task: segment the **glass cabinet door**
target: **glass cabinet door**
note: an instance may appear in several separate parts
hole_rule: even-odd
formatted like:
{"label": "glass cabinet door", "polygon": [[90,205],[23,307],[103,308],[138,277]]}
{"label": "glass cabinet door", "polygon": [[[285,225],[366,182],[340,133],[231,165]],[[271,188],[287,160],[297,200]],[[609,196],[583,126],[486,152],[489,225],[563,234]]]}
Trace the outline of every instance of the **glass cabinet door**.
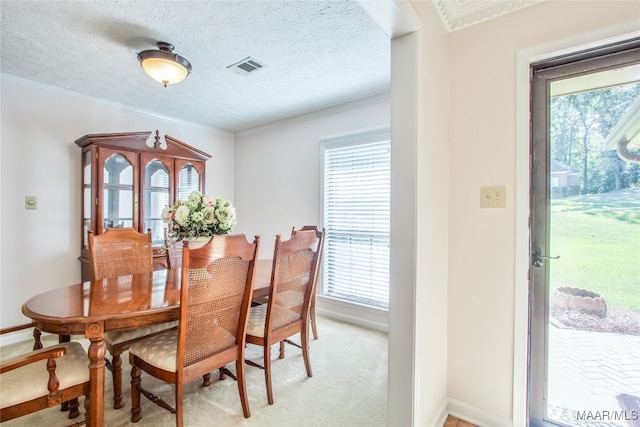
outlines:
{"label": "glass cabinet door", "polygon": [[188,162],[184,161],[180,162],[176,159],[176,168],[178,169],[177,184],[177,193],[176,200],[186,200],[191,192],[196,191],[204,192],[203,172],[204,168],[204,164],[200,164],[199,162]]}
{"label": "glass cabinet door", "polygon": [[127,159],[124,155],[117,153],[108,158],[104,163],[103,170],[103,195],[102,204],[103,208],[102,227],[104,231],[108,228],[135,227],[134,220],[136,209],[135,202],[136,204],[134,189],[134,164]]}
{"label": "glass cabinet door", "polygon": [[144,173],[143,216],[144,232],[151,228],[152,232],[152,240],[155,245],[160,245],[164,243],[166,225],[162,220],[162,213],[164,208],[170,205],[170,170],[160,159],[154,159],[145,164]]}
{"label": "glass cabinet door", "polygon": [[83,222],[82,233],[83,248],[88,246],[88,232],[93,231],[92,224],[92,219],[93,215],[92,208],[94,206],[92,194],[92,152],[89,150],[83,152],[82,163],[82,179],[83,183],[82,206],[82,218]]}

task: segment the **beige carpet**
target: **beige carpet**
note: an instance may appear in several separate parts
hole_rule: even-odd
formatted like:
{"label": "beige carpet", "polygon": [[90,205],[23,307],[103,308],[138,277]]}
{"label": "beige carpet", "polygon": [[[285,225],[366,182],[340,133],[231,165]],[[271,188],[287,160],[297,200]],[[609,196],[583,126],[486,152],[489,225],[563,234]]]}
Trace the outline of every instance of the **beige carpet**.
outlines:
{"label": "beige carpet", "polygon": [[[230,378],[217,382],[217,371],[211,377],[216,379],[209,388],[202,388],[200,379],[185,386],[185,426],[313,426],[324,427],[387,426],[387,334],[318,316],[319,340],[311,340],[310,356],[314,377],[307,378],[300,350],[287,344],[285,359],[277,359],[277,345],[272,348],[272,360],[274,405],[267,405],[263,370],[246,365],[248,392],[251,416],[248,420],[243,417],[236,382]],[[110,374],[107,370],[105,392],[106,399],[105,426],[130,426],[130,367],[128,363],[128,353],[125,353],[123,369],[125,407],[118,410],[112,409],[112,384]],[[52,427],[69,425],[70,421],[57,407],[4,423],[2,427],[27,426],[43,426]],[[142,397],[142,419],[136,426],[175,426],[175,416]],[[142,373],[143,386],[173,403],[173,388]],[[29,350],[32,342],[11,345],[1,349],[1,358],[10,357],[17,352]],[[248,345],[247,357],[262,364],[262,347]],[[44,345],[56,344],[55,337],[49,336]],[[85,417],[82,401],[80,418]],[[235,373],[235,366],[229,365],[230,369]],[[294,337],[294,341],[299,342],[299,337]]]}

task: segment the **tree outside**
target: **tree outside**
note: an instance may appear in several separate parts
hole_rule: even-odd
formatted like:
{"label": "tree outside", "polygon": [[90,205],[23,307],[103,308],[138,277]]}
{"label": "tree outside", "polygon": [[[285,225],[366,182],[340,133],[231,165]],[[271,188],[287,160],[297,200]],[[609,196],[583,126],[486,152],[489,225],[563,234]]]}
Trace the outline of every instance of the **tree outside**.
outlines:
{"label": "tree outside", "polygon": [[[550,99],[550,154],[551,158],[550,253],[561,257],[549,262],[550,295],[562,288],[587,296],[594,294],[602,297],[606,303],[606,312],[559,308],[550,301],[550,313],[548,333],[548,383],[547,408],[549,417],[564,425],[598,427],[637,425],[640,402],[640,368],[638,356],[640,348],[640,165],[620,159],[615,151],[604,145],[607,137],[635,100],[640,97],[640,82],[554,97]],[[603,411],[618,417],[615,421],[602,417]]]}

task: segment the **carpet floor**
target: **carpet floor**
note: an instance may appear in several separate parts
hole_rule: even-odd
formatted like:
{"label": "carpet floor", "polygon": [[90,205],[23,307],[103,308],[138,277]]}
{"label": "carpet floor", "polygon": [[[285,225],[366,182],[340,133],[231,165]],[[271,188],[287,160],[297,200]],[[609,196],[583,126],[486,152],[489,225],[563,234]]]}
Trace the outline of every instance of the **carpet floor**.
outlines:
{"label": "carpet floor", "polygon": [[[246,365],[246,377],[251,417],[246,420],[243,416],[236,382],[231,377],[219,382],[216,371],[212,375],[212,386],[202,388],[200,379],[186,385],[184,393],[185,426],[266,426],[371,427],[387,425],[387,334],[318,315],[319,340],[311,340],[310,354],[313,377],[307,377],[301,352],[298,348],[286,345],[286,359],[278,359],[277,345],[272,348],[272,369],[274,405],[267,405],[264,370]],[[110,372],[106,370],[105,389],[105,425],[109,427],[130,426],[130,367],[126,351],[123,360],[124,407],[115,411],[112,407],[112,384]],[[3,427],[32,426],[66,426],[73,423],[57,407],[46,410],[3,423]],[[175,425],[175,416],[141,396],[142,421],[134,425],[159,427]],[[142,373],[143,386],[169,402],[174,403],[173,387]],[[1,359],[30,350],[31,342],[24,342],[0,348]],[[262,364],[262,347],[248,345],[246,353],[247,358]],[[46,336],[44,346],[52,345],[57,342],[56,336]],[[80,402],[82,415],[74,421],[84,418],[83,400]],[[226,366],[234,373],[234,364]],[[299,343],[299,337],[295,336],[293,340]],[[81,340],[86,347],[89,342]]]}

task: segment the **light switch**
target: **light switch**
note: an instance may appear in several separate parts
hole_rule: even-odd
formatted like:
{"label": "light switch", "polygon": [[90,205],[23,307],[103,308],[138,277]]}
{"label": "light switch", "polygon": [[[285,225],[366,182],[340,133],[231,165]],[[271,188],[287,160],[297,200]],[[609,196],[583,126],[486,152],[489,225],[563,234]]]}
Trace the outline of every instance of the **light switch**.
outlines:
{"label": "light switch", "polygon": [[481,187],[480,192],[480,207],[484,209],[485,208],[506,208],[506,186],[497,186],[495,187]]}
{"label": "light switch", "polygon": [[37,209],[37,200],[36,196],[25,196],[25,209],[29,209],[33,210]]}

